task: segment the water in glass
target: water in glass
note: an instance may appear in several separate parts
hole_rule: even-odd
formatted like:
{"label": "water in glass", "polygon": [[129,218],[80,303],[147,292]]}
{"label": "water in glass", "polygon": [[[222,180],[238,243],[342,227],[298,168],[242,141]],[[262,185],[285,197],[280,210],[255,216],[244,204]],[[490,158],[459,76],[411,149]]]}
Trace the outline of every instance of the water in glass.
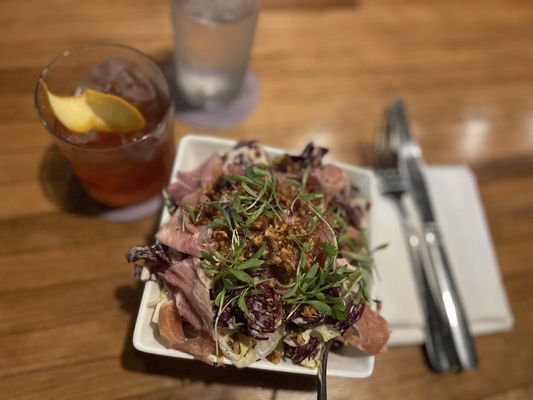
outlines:
{"label": "water in glass", "polygon": [[176,50],[176,80],[177,86],[185,100],[194,106],[210,109],[228,103],[239,93],[247,67],[254,36],[259,4],[257,0],[173,0],[173,16]]}

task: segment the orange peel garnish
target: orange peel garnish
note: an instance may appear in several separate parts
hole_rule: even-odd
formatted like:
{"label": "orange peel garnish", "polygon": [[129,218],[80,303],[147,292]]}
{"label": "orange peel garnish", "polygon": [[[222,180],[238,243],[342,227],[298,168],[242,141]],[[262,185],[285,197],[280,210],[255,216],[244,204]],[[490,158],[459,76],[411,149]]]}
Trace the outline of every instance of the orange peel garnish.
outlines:
{"label": "orange peel garnish", "polygon": [[79,133],[87,133],[92,130],[96,130],[102,132],[128,132],[142,129],[145,125],[145,119],[138,109],[122,98],[118,96],[105,93],[91,89],[85,89],[79,96],[59,96],[54,94],[49,91],[47,85],[43,81],[42,85],[48,101],[55,116],[64,126],[73,131]]}

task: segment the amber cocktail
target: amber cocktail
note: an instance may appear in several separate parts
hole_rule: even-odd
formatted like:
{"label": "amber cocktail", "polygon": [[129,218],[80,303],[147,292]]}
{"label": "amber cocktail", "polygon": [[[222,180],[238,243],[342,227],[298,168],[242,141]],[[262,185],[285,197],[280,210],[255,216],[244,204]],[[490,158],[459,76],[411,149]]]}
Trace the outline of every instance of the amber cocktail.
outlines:
{"label": "amber cocktail", "polygon": [[[117,45],[86,46],[70,51],[66,51],[43,70],[36,85],[35,100],[38,113],[43,124],[54,136],[58,146],[88,194],[98,202],[111,207],[122,207],[142,202],[157,196],[168,181],[175,150],[173,130],[173,111],[168,88],[164,75],[154,61],[137,50]],[[118,131],[104,132],[93,129],[82,134],[67,128],[56,118],[45,93],[45,86],[56,95],[69,96],[80,94],[87,88],[121,97],[135,107],[144,116],[145,124],[141,129],[126,132]]]}

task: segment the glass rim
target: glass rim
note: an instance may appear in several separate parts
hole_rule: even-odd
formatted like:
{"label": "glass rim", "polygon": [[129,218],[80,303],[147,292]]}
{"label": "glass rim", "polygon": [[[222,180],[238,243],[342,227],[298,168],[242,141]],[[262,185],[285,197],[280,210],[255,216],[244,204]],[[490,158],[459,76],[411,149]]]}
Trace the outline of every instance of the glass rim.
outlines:
{"label": "glass rim", "polygon": [[[254,3],[249,13],[247,13],[240,17],[247,17],[251,15],[256,15],[260,12],[262,4],[261,5],[261,0],[250,0],[254,2]],[[185,2],[183,1],[172,1],[172,6],[174,6],[182,10],[185,10]],[[215,25],[224,25],[225,23],[223,22],[209,21],[210,24]],[[203,18],[199,18],[197,19],[204,20],[204,18]]]}
{"label": "glass rim", "polygon": [[[41,124],[56,138],[73,147],[85,150],[89,150],[95,152],[108,152],[123,149],[140,143],[148,140],[152,133],[160,129],[167,119],[173,113],[173,103],[170,89],[165,76],[161,68],[151,56],[139,50],[129,46],[121,44],[109,43],[105,44],[89,44],[64,50],[43,68],[39,74],[34,89],[34,106]],[[165,86],[169,103],[167,110],[158,123],[149,131],[137,140],[128,143],[106,148],[89,147],[68,140],[57,132],[45,119],[39,106],[39,96],[41,84],[51,68],[60,60],[65,59],[73,53],[88,49],[98,49],[101,48],[117,48],[135,53],[145,59],[154,66],[161,76]]]}

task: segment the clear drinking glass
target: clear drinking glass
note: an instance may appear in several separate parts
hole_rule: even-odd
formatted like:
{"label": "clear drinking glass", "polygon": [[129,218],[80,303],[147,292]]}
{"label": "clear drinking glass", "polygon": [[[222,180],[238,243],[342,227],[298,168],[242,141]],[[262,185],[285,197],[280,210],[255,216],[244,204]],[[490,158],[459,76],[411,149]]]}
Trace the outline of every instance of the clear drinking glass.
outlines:
{"label": "clear drinking glass", "polygon": [[175,39],[175,52],[176,84],[183,98],[192,105],[199,108],[212,109],[228,103],[238,95],[247,69],[260,7],[259,0],[172,0],[172,16]]}
{"label": "clear drinking glass", "polygon": [[[52,133],[61,152],[67,160],[87,193],[98,202],[111,207],[121,207],[136,204],[155,197],[168,182],[175,150],[173,128],[173,109],[168,86],[161,70],[153,60],[137,50],[117,45],[100,45],[84,47],[64,52],[43,70],[37,82],[35,92],[35,103],[41,122]],[[132,132],[100,132],[94,130],[88,133],[76,133],[63,126],[53,114],[44,91],[43,83],[56,95],[70,96],[81,93],[86,87],[119,96],[134,105],[144,116],[146,123],[143,128]]]}

